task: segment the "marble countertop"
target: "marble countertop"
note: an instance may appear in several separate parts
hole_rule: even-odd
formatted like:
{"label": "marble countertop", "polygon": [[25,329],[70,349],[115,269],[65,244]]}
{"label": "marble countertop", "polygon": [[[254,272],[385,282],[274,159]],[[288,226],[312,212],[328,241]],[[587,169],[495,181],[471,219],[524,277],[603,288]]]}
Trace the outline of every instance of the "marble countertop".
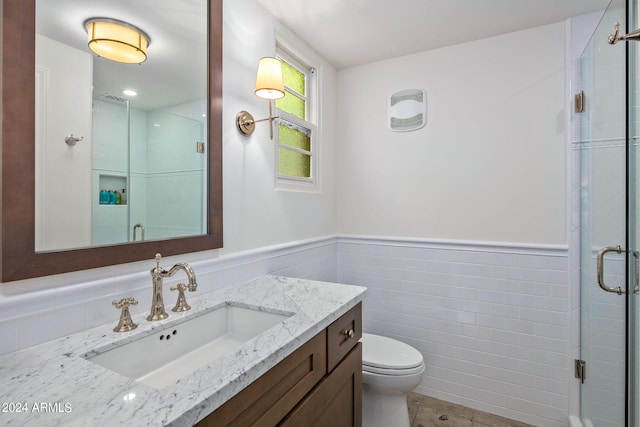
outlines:
{"label": "marble countertop", "polygon": [[[146,314],[133,316],[138,328],[128,333],[116,333],[112,331],[117,319],[112,323],[12,353],[0,356],[0,425],[13,426],[93,426],[118,425],[191,426],[224,403],[362,300],[367,289],[362,287],[274,276],[263,276],[254,280],[201,295],[187,294],[192,310],[182,313],[169,312],[169,319],[155,322],[146,321]],[[181,379],[175,384],[159,389],[146,386],[80,357],[97,349],[101,352],[171,327],[184,320],[200,315],[225,301],[263,307],[268,310],[292,312],[292,316],[242,345],[238,350]]]}

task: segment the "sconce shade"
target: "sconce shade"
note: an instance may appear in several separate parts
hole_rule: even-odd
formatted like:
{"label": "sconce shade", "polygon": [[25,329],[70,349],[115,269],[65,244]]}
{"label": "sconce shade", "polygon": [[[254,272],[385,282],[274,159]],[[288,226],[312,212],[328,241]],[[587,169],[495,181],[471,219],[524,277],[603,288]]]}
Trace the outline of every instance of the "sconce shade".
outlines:
{"label": "sconce shade", "polygon": [[132,25],[125,22],[106,18],[93,18],[85,21],[85,25],[88,35],[88,45],[91,50],[99,56],[115,61],[125,63],[141,63],[145,61],[147,57],[146,51],[150,41],[149,36],[143,31]]}
{"label": "sconce shade", "polygon": [[279,59],[270,57],[264,57],[259,60],[255,92],[256,96],[267,99],[279,99],[285,96],[281,62]]}

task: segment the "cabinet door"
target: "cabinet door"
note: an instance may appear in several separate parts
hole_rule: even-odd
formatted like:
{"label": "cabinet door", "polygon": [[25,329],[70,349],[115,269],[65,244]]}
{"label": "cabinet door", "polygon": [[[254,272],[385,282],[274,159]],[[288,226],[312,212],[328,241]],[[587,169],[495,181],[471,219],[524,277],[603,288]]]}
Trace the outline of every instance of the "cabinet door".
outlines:
{"label": "cabinet door", "polygon": [[313,338],[218,409],[198,423],[198,427],[245,426],[274,426],[288,414],[295,406],[320,380],[326,373],[326,334],[324,330]]}
{"label": "cabinet door", "polygon": [[327,426],[336,427],[360,427],[362,423],[362,344],[358,343],[344,359],[283,421],[280,425],[290,427],[302,426],[307,427],[323,427]]}

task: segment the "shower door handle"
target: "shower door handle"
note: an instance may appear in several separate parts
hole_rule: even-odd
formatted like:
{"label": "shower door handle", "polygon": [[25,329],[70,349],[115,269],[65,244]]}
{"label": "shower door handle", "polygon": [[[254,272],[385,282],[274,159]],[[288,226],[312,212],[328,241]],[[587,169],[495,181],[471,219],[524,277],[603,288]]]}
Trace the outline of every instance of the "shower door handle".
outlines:
{"label": "shower door handle", "polygon": [[633,251],[634,259],[634,269],[633,273],[634,277],[634,283],[633,294],[640,294],[640,253],[637,249]]}
{"label": "shower door handle", "polygon": [[601,249],[597,254],[597,278],[598,284],[600,288],[607,292],[617,293],[615,294],[621,295],[626,292],[619,286],[615,288],[609,286],[604,283],[604,255],[609,252],[617,252],[618,254],[622,253],[622,249],[620,245],[616,246],[608,246]]}

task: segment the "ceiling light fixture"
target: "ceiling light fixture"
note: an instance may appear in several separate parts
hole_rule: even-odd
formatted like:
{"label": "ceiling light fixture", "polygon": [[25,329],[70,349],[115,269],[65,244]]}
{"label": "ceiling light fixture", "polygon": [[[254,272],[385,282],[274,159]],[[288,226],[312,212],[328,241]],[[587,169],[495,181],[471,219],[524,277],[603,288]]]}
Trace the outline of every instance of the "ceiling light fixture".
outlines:
{"label": "ceiling light fixture", "polygon": [[264,57],[259,60],[255,91],[255,95],[269,101],[269,115],[266,119],[255,120],[251,114],[244,110],[239,112],[236,117],[236,124],[239,131],[244,135],[251,135],[255,129],[255,123],[263,121],[269,120],[270,130],[270,138],[273,139],[273,122],[278,116],[272,116],[272,100],[281,98],[285,96],[284,86],[282,72],[282,64],[279,59],[271,57]]}
{"label": "ceiling light fixture", "polygon": [[147,57],[147,48],[150,43],[150,38],[145,32],[134,26],[126,22],[108,18],[91,18],[83,23],[88,34],[88,45],[91,50],[99,56],[115,61],[125,63],[141,63],[145,61]]}

